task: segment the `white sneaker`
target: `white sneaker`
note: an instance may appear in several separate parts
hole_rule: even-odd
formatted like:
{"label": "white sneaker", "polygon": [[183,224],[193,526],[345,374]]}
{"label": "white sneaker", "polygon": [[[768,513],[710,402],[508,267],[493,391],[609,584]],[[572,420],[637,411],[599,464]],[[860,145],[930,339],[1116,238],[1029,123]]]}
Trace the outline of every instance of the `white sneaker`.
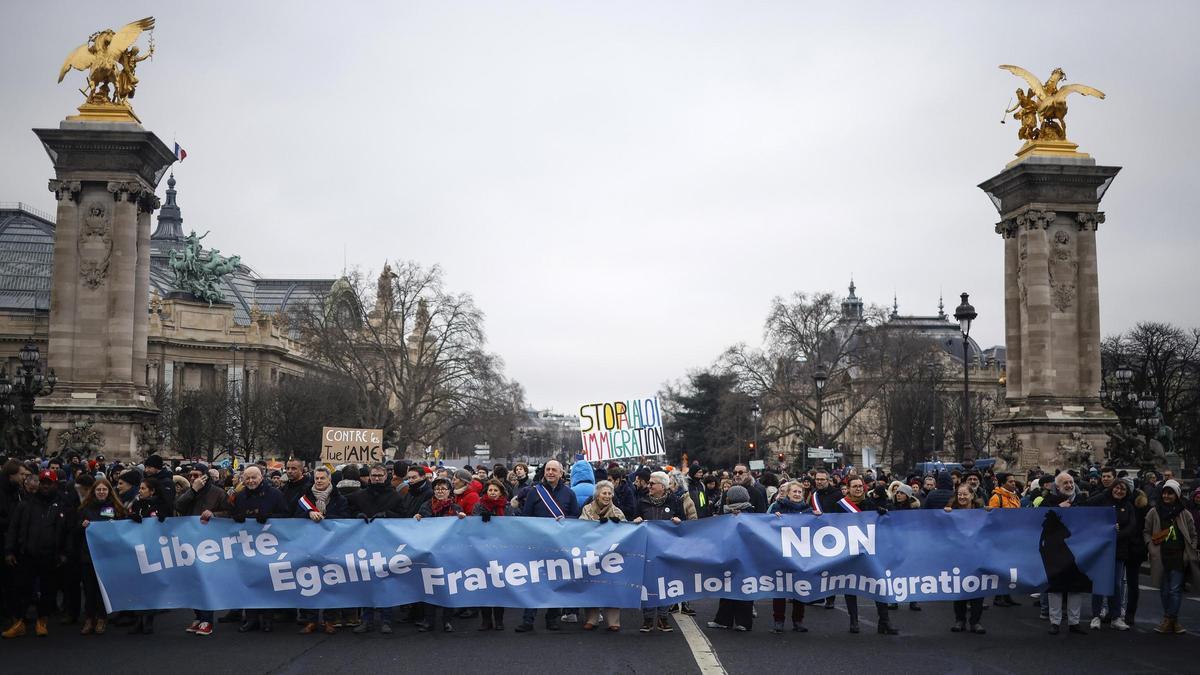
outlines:
{"label": "white sneaker", "polygon": [[572,613],[562,615],[561,621],[567,623],[577,623],[578,620],[577,615],[578,614]]}
{"label": "white sneaker", "polygon": [[1112,621],[1112,627],[1120,631],[1126,631],[1130,630],[1130,626],[1120,617],[1117,618]]}
{"label": "white sneaker", "polygon": [[710,621],[705,625],[709,628],[714,629],[728,629],[729,626],[721,624],[715,621]]}
{"label": "white sneaker", "polygon": [[1090,623],[1090,628],[1094,630],[1100,629],[1102,624],[1100,617],[1094,617]]}

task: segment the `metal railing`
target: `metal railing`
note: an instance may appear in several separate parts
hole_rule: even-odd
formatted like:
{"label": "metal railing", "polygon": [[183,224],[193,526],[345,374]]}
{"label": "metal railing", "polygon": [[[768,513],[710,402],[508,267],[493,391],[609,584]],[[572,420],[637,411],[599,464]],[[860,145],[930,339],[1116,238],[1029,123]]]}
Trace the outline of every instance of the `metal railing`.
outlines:
{"label": "metal railing", "polygon": [[56,218],[48,213],[27,203],[21,202],[0,202],[0,210],[9,210],[20,211],[47,221],[51,223],[55,223]]}

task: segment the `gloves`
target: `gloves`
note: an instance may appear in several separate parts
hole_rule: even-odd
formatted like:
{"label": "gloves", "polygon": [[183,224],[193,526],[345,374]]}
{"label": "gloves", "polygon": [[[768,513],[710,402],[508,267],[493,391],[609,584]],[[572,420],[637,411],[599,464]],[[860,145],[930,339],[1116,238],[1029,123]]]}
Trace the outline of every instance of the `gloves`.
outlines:
{"label": "gloves", "polygon": [[492,515],[490,511],[485,510],[481,515],[482,522],[487,523],[491,521]]}
{"label": "gloves", "polygon": [[356,514],[355,517],[363,520],[363,522],[368,524],[371,522],[372,518],[365,514],[360,512],[360,513]]}
{"label": "gloves", "polygon": [[164,511],[157,514],[158,521],[161,523],[165,521],[167,517]]}
{"label": "gloves", "polygon": [[374,519],[383,518],[387,519],[387,515],[386,512],[379,512],[370,517],[372,522]]}
{"label": "gloves", "polygon": [[261,513],[256,517],[256,521],[261,525],[267,523],[268,517],[265,513]]}
{"label": "gloves", "polygon": [[599,523],[602,524],[606,523],[610,520],[606,517],[600,517],[598,520]]}
{"label": "gloves", "polygon": [[882,515],[886,515],[888,513],[888,509],[887,508],[883,506],[879,506],[877,509],[877,513],[882,516]]}
{"label": "gloves", "polygon": [[244,513],[239,513],[233,516],[233,520],[237,523],[241,524],[246,522],[246,517]]}
{"label": "gloves", "polygon": [[136,523],[140,523],[144,520],[141,514],[137,512],[130,512],[130,519]]}

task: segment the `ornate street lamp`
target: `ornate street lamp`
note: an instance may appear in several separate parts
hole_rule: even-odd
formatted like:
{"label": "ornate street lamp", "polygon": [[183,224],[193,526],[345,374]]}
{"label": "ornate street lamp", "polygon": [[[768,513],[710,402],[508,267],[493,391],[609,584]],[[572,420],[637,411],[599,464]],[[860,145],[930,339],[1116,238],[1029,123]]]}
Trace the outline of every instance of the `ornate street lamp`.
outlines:
{"label": "ornate street lamp", "polygon": [[31,339],[18,352],[19,364],[10,382],[6,370],[0,369],[0,411],[13,426],[15,433],[9,434],[11,451],[35,455],[40,434],[36,433],[33,411],[36,398],[53,392],[57,383],[57,378],[52,368],[45,374],[39,349]]}
{"label": "ornate street lamp", "polygon": [[956,309],[954,316],[959,322],[963,340],[963,362],[964,366],[963,397],[963,455],[963,459],[974,459],[974,451],[971,436],[969,388],[969,335],[972,322],[977,316],[975,309],[969,302],[969,294],[964,291],[961,295],[961,303]]}

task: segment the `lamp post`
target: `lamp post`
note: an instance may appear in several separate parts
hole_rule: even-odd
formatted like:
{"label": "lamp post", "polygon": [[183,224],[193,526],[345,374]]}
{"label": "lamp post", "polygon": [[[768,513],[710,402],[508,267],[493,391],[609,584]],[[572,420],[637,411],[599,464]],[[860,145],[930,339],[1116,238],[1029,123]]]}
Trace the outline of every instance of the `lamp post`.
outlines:
{"label": "lamp post", "polygon": [[[0,369],[0,410],[13,426],[13,431],[10,435],[10,451],[36,454],[39,434],[36,433],[33,411],[36,397],[50,395],[54,390],[58,380],[52,368],[46,373],[38,346],[31,340],[26,343],[18,353],[20,364],[14,372],[10,382],[6,369]],[[11,401],[15,396],[16,404]]]}
{"label": "lamp post", "polygon": [[[828,374],[824,364],[818,364],[812,376],[815,389],[817,402],[815,420],[815,439],[818,447],[823,447],[823,412],[822,401],[823,391],[828,380]],[[805,471],[807,467],[809,453],[806,448],[805,455]]]}
{"label": "lamp post", "polygon": [[975,309],[969,302],[969,294],[964,291],[961,295],[961,303],[956,309],[954,316],[959,322],[963,340],[963,361],[964,365],[963,396],[963,459],[974,459],[974,452],[971,435],[969,387],[969,335],[972,322],[977,316]]}
{"label": "lamp post", "polygon": [[[759,425],[761,410],[756,400],[752,402],[750,410],[752,417],[754,426],[753,437],[753,449],[756,451],[752,454],[758,454],[759,450],[759,441],[758,437],[759,433]],[[763,455],[765,458],[765,453]]]}

